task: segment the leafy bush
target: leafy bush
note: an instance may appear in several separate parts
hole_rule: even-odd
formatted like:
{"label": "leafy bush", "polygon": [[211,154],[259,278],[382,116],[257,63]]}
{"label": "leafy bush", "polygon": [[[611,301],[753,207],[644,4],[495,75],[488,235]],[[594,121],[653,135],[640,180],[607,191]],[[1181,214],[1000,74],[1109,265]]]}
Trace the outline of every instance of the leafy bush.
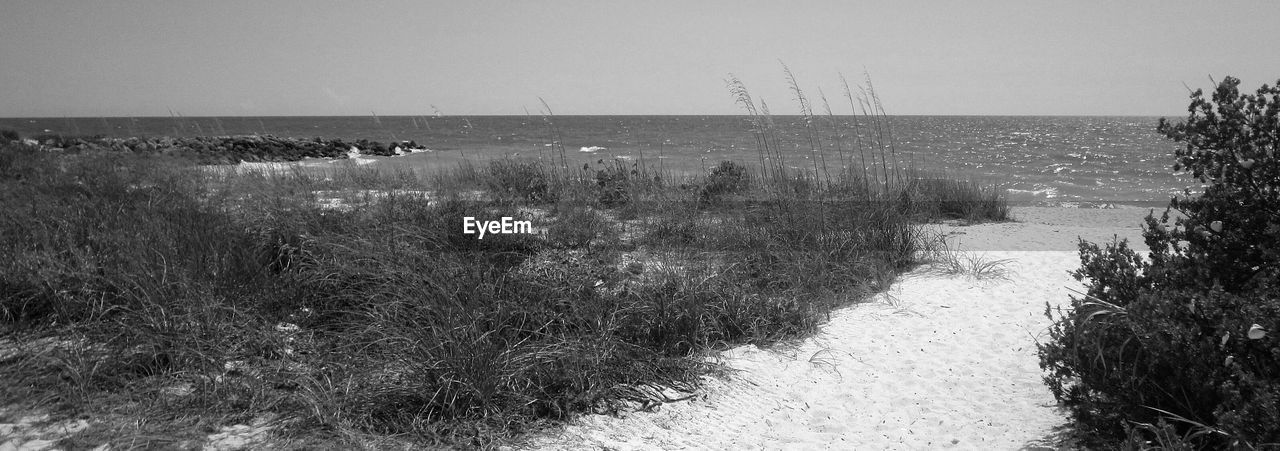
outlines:
{"label": "leafy bush", "polygon": [[[1129,423],[1146,426],[1168,419],[1192,442],[1201,447],[1249,447],[1280,442],[1280,282],[1280,157],[1280,88],[1263,86],[1253,95],[1238,93],[1238,79],[1227,77],[1207,100],[1201,91],[1194,91],[1186,122],[1159,121],[1158,131],[1186,147],[1177,151],[1174,170],[1188,172],[1206,186],[1203,192],[1174,198],[1162,217],[1147,216],[1144,238],[1151,252],[1147,263],[1123,242],[1101,246],[1080,242],[1081,268],[1072,274],[1089,287],[1084,297],[1071,299],[1071,309],[1064,314],[1059,308],[1048,342],[1039,346],[1041,367],[1049,372],[1044,380],[1057,398],[1071,408],[1078,423],[1102,439],[1123,440],[1127,430],[1172,435],[1162,427],[1133,428]],[[1179,213],[1170,226],[1171,211]]]}
{"label": "leafy bush", "polygon": [[596,164],[603,164],[603,168],[596,171],[595,176],[598,202],[607,208],[611,208],[626,205],[632,201],[633,179],[639,177],[639,172],[634,165],[629,169],[620,161],[615,160],[612,165],[605,164],[602,159]]}
{"label": "leafy bush", "polygon": [[706,183],[702,187],[699,193],[700,201],[704,203],[712,202],[724,195],[740,192],[748,187],[748,168],[741,164],[726,160],[721,162],[710,170]]}

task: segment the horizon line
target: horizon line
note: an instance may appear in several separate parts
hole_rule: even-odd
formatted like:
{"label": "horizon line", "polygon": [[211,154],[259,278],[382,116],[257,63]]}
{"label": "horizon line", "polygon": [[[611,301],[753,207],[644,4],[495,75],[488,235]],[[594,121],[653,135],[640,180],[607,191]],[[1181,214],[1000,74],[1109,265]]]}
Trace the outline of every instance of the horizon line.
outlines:
{"label": "horizon line", "polygon": [[[147,119],[158,118],[183,119],[206,118],[322,118],[345,117],[376,117],[380,118],[405,117],[440,118],[501,117],[638,117],[648,116],[695,117],[715,116],[724,117],[751,117],[752,115],[744,113],[736,114],[550,114],[453,114],[445,115],[423,114],[391,114],[347,115],[343,114],[325,115],[311,115],[307,114],[297,115],[283,114],[261,115],[160,115],[156,116],[138,115],[49,116],[0,116],[0,120],[27,119],[54,119],[58,120],[79,119]],[[1177,115],[1161,114],[887,114],[883,116],[891,117],[1180,117],[1183,113]],[[774,117],[803,117],[803,114],[770,114]],[[856,117],[869,116],[863,114],[835,114],[836,117]],[[825,113],[814,117],[826,117]]]}

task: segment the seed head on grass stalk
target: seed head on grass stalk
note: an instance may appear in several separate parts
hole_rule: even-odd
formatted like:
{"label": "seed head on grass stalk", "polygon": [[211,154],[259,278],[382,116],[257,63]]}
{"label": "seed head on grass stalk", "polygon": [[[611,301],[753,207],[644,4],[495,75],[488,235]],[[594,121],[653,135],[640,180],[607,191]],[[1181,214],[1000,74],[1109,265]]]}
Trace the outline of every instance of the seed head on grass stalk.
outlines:
{"label": "seed head on grass stalk", "polygon": [[763,179],[767,179],[767,173],[763,171],[767,168],[766,159],[768,144],[764,136],[765,129],[758,112],[751,97],[749,92],[743,83],[734,75],[730,72],[727,83],[736,103],[740,105],[747,111],[751,128],[752,135],[755,141],[759,156]]}
{"label": "seed head on grass stalk", "polygon": [[773,155],[776,169],[775,172],[775,180],[785,177],[786,169],[785,159],[781,149],[776,125],[771,114],[767,103],[762,99],[760,102],[762,114],[766,131],[764,136],[769,143],[768,147],[773,149]]}
{"label": "seed head on grass stalk", "polygon": [[882,126],[880,119],[876,113],[871,101],[870,96],[865,87],[859,86],[861,93],[858,99],[863,116],[869,119],[870,123],[874,126],[874,138],[875,148],[879,150],[882,169],[882,174],[884,181],[884,190],[886,194],[891,190],[892,184],[892,180],[889,175],[889,166]]}

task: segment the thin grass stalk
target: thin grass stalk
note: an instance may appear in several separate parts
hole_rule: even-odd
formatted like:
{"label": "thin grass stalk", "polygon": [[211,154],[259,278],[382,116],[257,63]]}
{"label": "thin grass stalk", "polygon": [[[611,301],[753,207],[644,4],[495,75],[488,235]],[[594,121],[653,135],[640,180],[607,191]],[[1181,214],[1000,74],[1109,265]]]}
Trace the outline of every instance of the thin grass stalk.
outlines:
{"label": "thin grass stalk", "polygon": [[729,78],[727,82],[730,88],[730,92],[735,98],[735,102],[741,105],[747,111],[751,125],[753,138],[756,142],[762,175],[762,180],[767,180],[766,166],[767,141],[765,140],[763,124],[759,116],[759,114],[749,93],[744,84],[734,74],[729,74]]}
{"label": "thin grass stalk", "polygon": [[767,147],[772,149],[772,155],[774,160],[775,172],[775,180],[780,179],[785,177],[785,159],[778,140],[776,124],[765,101],[761,100],[761,111],[765,126],[765,135]]}
{"label": "thin grass stalk", "polygon": [[815,177],[819,170],[819,159],[815,155],[820,150],[815,139],[812,110],[809,102],[799,85],[797,80],[794,75],[785,64],[781,64],[787,81],[795,96],[800,108],[801,115],[804,121],[804,127],[806,140],[808,141],[810,152],[809,158],[812,160]]}
{"label": "thin grass stalk", "polygon": [[873,142],[872,153],[874,161],[875,151],[879,150],[880,155],[881,175],[885,192],[889,191],[890,183],[890,179],[888,175],[888,170],[887,157],[881,137],[879,122],[874,114],[874,110],[867,98],[868,96],[864,86],[858,86],[860,93],[858,99],[860,108],[864,117],[868,122],[868,138]]}
{"label": "thin grass stalk", "polygon": [[883,118],[885,133],[887,137],[888,146],[895,163],[895,175],[899,178],[898,182],[901,183],[900,167],[896,153],[896,147],[893,140],[890,122],[884,109],[881,101],[873,86],[869,73],[864,72],[865,78],[870,95],[876,109],[880,117]]}
{"label": "thin grass stalk", "polygon": [[871,127],[868,131],[871,139],[874,141],[873,156],[875,150],[879,150],[882,169],[882,174],[884,178],[884,185],[887,191],[889,185],[887,157],[887,153],[883,143],[883,133],[877,116],[876,116],[874,107],[869,99],[869,95],[864,85],[858,85],[860,93],[858,99],[864,117],[867,118]]}
{"label": "thin grass stalk", "polygon": [[861,135],[858,129],[857,116],[857,109],[854,104],[854,97],[847,81],[843,74],[838,74],[843,85],[844,93],[850,104],[851,110],[850,122],[854,138],[854,142],[860,156],[862,173],[865,193],[870,196],[870,178],[866,161],[865,151],[862,145]]}
{"label": "thin grass stalk", "polygon": [[643,180],[647,181],[652,180],[650,176],[648,171],[649,169],[646,163],[644,156],[643,149],[638,147],[640,171],[640,175]]}
{"label": "thin grass stalk", "polygon": [[832,128],[834,142],[839,158],[841,171],[847,171],[848,163],[846,159],[839,130],[836,119],[825,94],[821,88],[818,88],[820,97],[823,103],[824,111],[828,120],[828,125]]}
{"label": "thin grass stalk", "polygon": [[659,170],[660,174],[665,178],[663,179],[668,179],[670,175],[666,173],[665,162],[665,141],[659,142]]}
{"label": "thin grass stalk", "polygon": [[552,135],[553,143],[553,148],[559,151],[561,162],[561,167],[567,179],[568,171],[566,155],[561,134],[553,119],[554,114],[548,103],[543,98],[539,97],[538,98],[546,113],[543,116],[543,120],[549,128]]}
{"label": "thin grass stalk", "polygon": [[184,127],[182,122],[176,114],[171,109],[167,109],[174,124],[173,129],[175,135],[179,134],[185,131],[185,127]]}
{"label": "thin grass stalk", "polygon": [[859,105],[861,109],[863,116],[875,125],[876,135],[872,138],[875,140],[876,146],[880,151],[880,158],[882,170],[884,194],[888,193],[890,189],[890,179],[888,175],[888,169],[887,158],[881,137],[883,136],[879,131],[880,127],[878,122],[874,116],[867,110],[872,109],[866,98],[866,92],[864,88],[858,87],[862,91],[862,95],[858,97]]}

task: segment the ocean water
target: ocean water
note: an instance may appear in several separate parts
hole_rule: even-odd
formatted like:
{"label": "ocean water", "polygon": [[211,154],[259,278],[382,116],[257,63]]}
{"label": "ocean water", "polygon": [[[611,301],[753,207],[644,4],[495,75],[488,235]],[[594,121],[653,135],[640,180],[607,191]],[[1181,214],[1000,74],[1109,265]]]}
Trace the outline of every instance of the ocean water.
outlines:
{"label": "ocean water", "polygon": [[[1173,152],[1179,146],[1156,133],[1157,117],[1049,116],[889,116],[879,131],[867,117],[837,116],[835,131],[825,117],[817,120],[817,153],[804,133],[802,116],[774,116],[782,137],[780,143],[787,165],[810,168],[824,160],[832,173],[843,161],[859,168],[862,157],[854,145],[856,135],[861,137],[867,162],[878,161],[882,149],[871,145],[878,134],[893,147],[884,149],[903,164],[960,178],[999,184],[1009,190],[1014,201],[1037,204],[1097,203],[1162,205],[1173,195],[1198,186],[1187,174],[1172,174]],[[388,141],[412,140],[434,151],[414,156],[416,165],[509,157],[560,160],[557,143],[564,145],[566,160],[575,165],[619,158],[678,171],[702,170],[726,159],[755,164],[760,158],[747,116],[382,116],[323,117],[0,118],[0,129],[13,129],[25,136],[49,135],[169,136],[265,134],[303,138],[318,137]]]}

